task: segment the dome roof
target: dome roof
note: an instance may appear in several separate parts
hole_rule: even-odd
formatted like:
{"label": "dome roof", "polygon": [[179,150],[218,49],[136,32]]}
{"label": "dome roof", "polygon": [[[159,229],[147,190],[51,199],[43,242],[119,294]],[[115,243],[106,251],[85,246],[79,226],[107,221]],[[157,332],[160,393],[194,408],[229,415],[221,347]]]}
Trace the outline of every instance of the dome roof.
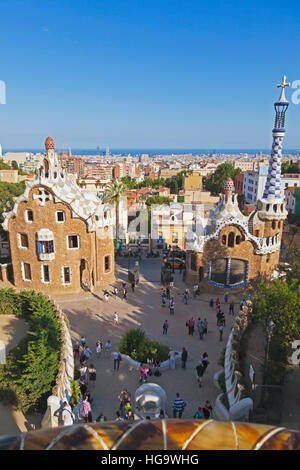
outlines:
{"label": "dome roof", "polygon": [[46,150],[55,149],[55,145],[54,141],[51,137],[47,137],[45,141],[45,146]]}

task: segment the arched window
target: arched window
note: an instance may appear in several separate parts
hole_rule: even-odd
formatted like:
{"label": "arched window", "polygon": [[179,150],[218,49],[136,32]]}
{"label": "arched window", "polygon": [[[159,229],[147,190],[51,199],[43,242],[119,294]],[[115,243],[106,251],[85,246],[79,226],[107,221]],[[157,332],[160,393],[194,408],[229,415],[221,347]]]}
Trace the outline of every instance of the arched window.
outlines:
{"label": "arched window", "polygon": [[222,238],[222,244],[225,245],[226,245],[226,235],[223,235]]}
{"label": "arched window", "polygon": [[230,232],[228,236],[228,246],[230,247],[234,247],[234,232]]}
{"label": "arched window", "polygon": [[281,222],[279,220],[278,225],[279,230],[281,227]]}
{"label": "arched window", "polygon": [[241,239],[240,235],[237,235],[236,238],[236,244],[239,245],[241,240]]}
{"label": "arched window", "polygon": [[272,229],[275,229],[276,224],[275,221],[272,221]]}
{"label": "arched window", "polygon": [[44,159],[43,162],[44,169],[45,173],[45,177],[48,178],[49,174],[49,163],[47,159]]}

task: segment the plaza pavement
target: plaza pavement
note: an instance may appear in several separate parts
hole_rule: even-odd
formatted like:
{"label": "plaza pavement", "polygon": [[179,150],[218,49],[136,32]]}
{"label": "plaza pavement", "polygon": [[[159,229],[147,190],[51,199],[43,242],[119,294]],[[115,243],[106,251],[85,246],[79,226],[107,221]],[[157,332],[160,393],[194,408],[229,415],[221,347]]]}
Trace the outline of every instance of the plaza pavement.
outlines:
{"label": "plaza pavement", "polygon": [[[177,361],[176,370],[163,370],[161,377],[151,377],[149,381],[160,385],[165,389],[167,396],[166,413],[172,417],[172,405],[177,391],[186,402],[187,406],[183,416],[187,418],[193,417],[195,410],[209,399],[213,405],[220,392],[213,383],[214,373],[221,369],[218,362],[222,349],[225,347],[233,319],[228,313],[229,305],[225,305],[221,298],[221,306],[226,316],[226,325],[223,335],[223,341],[219,342],[219,333],[216,324],[216,309],[209,307],[210,294],[201,293],[200,299],[190,299],[189,304],[185,306],[183,299],[184,286],[179,272],[175,273],[175,282],[172,292],[175,302],[175,316],[170,316],[168,307],[161,307],[160,259],[147,259],[140,262],[140,282],[133,293],[128,289],[127,300],[123,300],[121,295],[116,299],[111,295],[107,303],[103,301],[103,291],[85,294],[70,298],[55,298],[57,302],[67,314],[70,324],[72,339],[79,340],[82,334],[86,337],[87,343],[94,353],[88,364],[93,363],[98,371],[92,411],[94,420],[102,411],[108,419],[114,419],[118,404],[117,397],[122,388],[126,387],[133,396],[138,386],[138,371],[128,365],[127,361],[122,361],[118,372],[113,370],[113,358],[95,358],[95,342],[100,338],[104,345],[109,338],[113,345],[113,350],[118,350],[120,336],[132,328],[142,328],[150,339],[159,341],[178,351],[185,347],[189,353],[186,370],[181,370],[181,362]],[[202,342],[199,338],[197,327],[193,336],[189,336],[186,321],[192,317],[208,320],[208,333]],[[204,376],[202,389],[197,384],[195,368],[204,352],[208,352],[209,366]],[[117,270],[118,278],[115,285],[120,286],[122,280],[127,281],[128,259],[121,259]],[[166,318],[170,326],[167,335],[162,335],[162,326]],[[239,309],[239,299],[232,294],[228,299],[236,301],[235,314]],[[118,313],[119,325],[115,326],[112,321],[114,312]]]}

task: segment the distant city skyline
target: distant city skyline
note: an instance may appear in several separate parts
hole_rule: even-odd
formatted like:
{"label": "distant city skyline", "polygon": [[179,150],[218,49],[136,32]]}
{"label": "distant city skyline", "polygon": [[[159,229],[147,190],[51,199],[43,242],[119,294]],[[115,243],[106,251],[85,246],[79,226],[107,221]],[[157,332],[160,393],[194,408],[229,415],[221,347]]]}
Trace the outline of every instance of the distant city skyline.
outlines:
{"label": "distant city skyline", "polygon": [[[133,0],[74,2],[66,1],[12,0],[1,5],[1,23],[0,40],[2,45],[0,79],[6,86],[6,104],[0,104],[0,139],[3,149],[43,148],[43,139],[49,135],[54,138],[57,148],[117,148],[227,149],[255,148],[272,149],[273,104],[280,94],[276,87],[284,73],[290,83],[300,80],[297,56],[300,46],[298,19],[300,15],[300,3],[293,0],[287,2],[250,0],[229,2],[190,0],[155,0],[148,2]],[[291,104],[287,114],[285,148],[298,149],[300,145],[298,126],[300,114],[300,106],[290,102],[293,91],[290,87],[285,93]]]}

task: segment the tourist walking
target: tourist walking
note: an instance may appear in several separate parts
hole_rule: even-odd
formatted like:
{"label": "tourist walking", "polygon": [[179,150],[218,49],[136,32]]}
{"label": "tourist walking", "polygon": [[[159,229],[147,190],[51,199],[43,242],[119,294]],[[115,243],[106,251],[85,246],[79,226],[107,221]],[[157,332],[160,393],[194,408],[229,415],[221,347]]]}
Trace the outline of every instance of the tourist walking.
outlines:
{"label": "tourist walking", "polygon": [[131,286],[132,291],[134,294],[135,285],[135,281],[132,281]]}
{"label": "tourist walking", "polygon": [[173,404],[173,417],[176,418],[178,413],[178,417],[181,418],[185,407],[186,407],[186,405],[185,401],[181,398],[179,393],[176,393],[176,398]]}
{"label": "tourist walking", "polygon": [[196,366],[197,378],[198,384],[201,389],[202,383],[202,379],[204,372],[204,367],[201,360],[200,363]]}
{"label": "tourist walking", "polygon": [[95,391],[96,379],[96,370],[93,364],[91,364],[88,369],[89,377],[89,387],[88,387],[91,394],[93,395],[94,389]]}
{"label": "tourist walking", "polygon": [[79,368],[80,379],[83,378],[86,383],[87,381],[87,365],[86,367],[85,363],[82,363]]}
{"label": "tourist walking", "polygon": [[117,312],[115,312],[113,318],[114,325],[119,325],[119,321]]}
{"label": "tourist walking", "polygon": [[114,370],[119,370],[120,363],[122,359],[120,352],[115,352],[114,355]]}
{"label": "tourist walking", "polygon": [[228,293],[225,293],[224,298],[225,303],[228,303],[228,299],[229,299]]}
{"label": "tourist walking", "polygon": [[162,306],[165,307],[166,303],[166,294],[167,293],[163,292],[161,297],[162,301]]}
{"label": "tourist walking", "polygon": [[79,381],[79,385],[80,393],[82,397],[83,398],[87,393],[87,386],[85,381],[83,377],[81,377]]}
{"label": "tourist walking", "polygon": [[161,376],[160,367],[160,361],[157,357],[154,362],[154,374],[152,374],[156,377],[157,377]]}
{"label": "tourist walking", "polygon": [[188,335],[192,335],[193,336],[194,331],[195,321],[193,317],[191,317],[191,318],[186,324],[188,328]]}
{"label": "tourist walking", "polygon": [[203,323],[199,317],[197,321],[197,326],[200,340],[203,340],[204,331],[204,327]]}
{"label": "tourist walking", "polygon": [[90,423],[93,421],[92,416],[91,409],[91,405],[89,401],[88,400],[88,396],[86,395],[80,402],[80,408],[81,414],[84,419],[85,423],[90,422]]}
{"label": "tourist walking", "polygon": [[83,347],[85,346],[86,342],[86,340],[84,336],[81,336],[80,343]]}
{"label": "tourist walking", "polygon": [[83,356],[83,361],[88,360],[89,360],[92,354],[92,353],[89,347],[88,346],[87,344],[85,348],[84,347]]}
{"label": "tourist walking", "polygon": [[186,365],[188,354],[187,350],[183,347],[182,350],[181,358],[182,364],[182,369],[185,369],[186,367]]}
{"label": "tourist walking", "polygon": [[126,299],[127,297],[127,291],[128,293],[127,288],[128,287],[124,287],[123,290],[123,299]]}
{"label": "tourist walking", "polygon": [[113,292],[115,296],[115,299],[118,295],[118,288],[116,287],[115,286]]}
{"label": "tourist walking", "polygon": [[140,376],[139,381],[139,383],[147,382],[148,370],[148,369],[145,364],[141,364],[141,366],[139,372]]}
{"label": "tourist walking", "polygon": [[175,307],[174,302],[174,298],[172,297],[169,302],[170,315],[174,315],[174,311]]}
{"label": "tourist walking", "polygon": [[99,359],[101,355],[101,353],[103,349],[103,344],[101,340],[97,340],[96,345],[96,355],[97,359]]}
{"label": "tourist walking", "polygon": [[200,407],[199,406],[194,416],[194,419],[203,419],[204,417],[203,409]]}
{"label": "tourist walking", "polygon": [[176,352],[172,350],[169,353],[170,364],[170,368],[173,370],[175,370],[176,366]]}
{"label": "tourist walking", "polygon": [[209,400],[206,400],[205,404],[202,409],[203,413],[205,419],[210,419],[208,418],[212,417],[213,409]]}
{"label": "tourist walking", "polygon": [[169,327],[168,322],[166,319],[163,325],[163,335],[167,335],[168,327]]}
{"label": "tourist walking", "polygon": [[198,294],[199,296],[200,292],[198,284],[195,284],[193,287],[193,295],[194,299]]}
{"label": "tourist walking", "polygon": [[214,299],[210,299],[210,303],[209,303],[211,308],[215,307],[214,306]]}
{"label": "tourist walking", "polygon": [[220,301],[218,297],[216,300],[216,309],[219,310],[220,308]]}
{"label": "tourist walking", "polygon": [[168,285],[166,289],[166,295],[168,301],[170,298],[170,289]]}
{"label": "tourist walking", "polygon": [[74,353],[74,360],[75,362],[77,358],[79,361],[80,354],[80,346],[79,341],[76,341],[76,342],[73,349]]}
{"label": "tourist walking", "polygon": [[205,372],[209,364],[208,358],[208,354],[205,352],[204,352],[201,359],[202,365],[203,365],[204,371]]}
{"label": "tourist walking", "polygon": [[73,413],[72,412],[71,406],[69,405],[67,401],[64,401],[63,406],[63,408],[61,416],[63,423],[64,426],[72,426],[75,420],[75,417]]}
{"label": "tourist walking", "polygon": [[229,307],[229,314],[235,315],[234,314],[234,303],[235,302],[231,301]]}
{"label": "tourist walking", "polygon": [[185,291],[184,296],[184,301],[185,305],[188,305],[189,296],[188,292]]}
{"label": "tourist walking", "polygon": [[110,357],[110,356],[112,349],[112,345],[110,340],[109,339],[105,345],[105,357]]}

